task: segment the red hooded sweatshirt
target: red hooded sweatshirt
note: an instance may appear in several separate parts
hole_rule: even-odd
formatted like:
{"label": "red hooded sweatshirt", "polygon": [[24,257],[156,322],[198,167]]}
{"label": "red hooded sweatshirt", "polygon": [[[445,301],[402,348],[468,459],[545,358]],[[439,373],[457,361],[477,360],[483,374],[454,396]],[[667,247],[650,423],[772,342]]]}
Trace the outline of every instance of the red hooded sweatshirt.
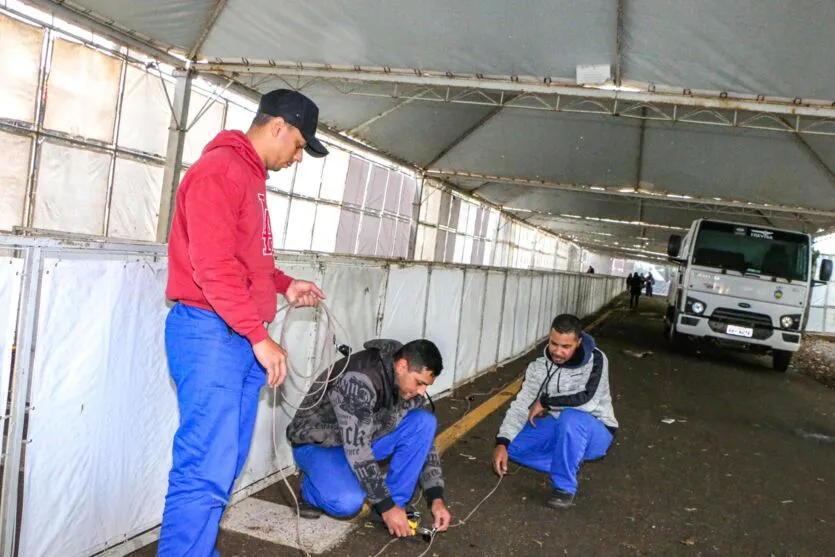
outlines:
{"label": "red hooded sweatshirt", "polygon": [[265,323],[275,319],[278,293],[284,294],[293,279],[275,268],[270,221],[266,198],[266,168],[246,135],[238,131],[222,131],[207,145],[198,161],[189,168],[179,187],[168,246],[169,270],[166,294],[168,299],[215,312],[234,330],[255,345],[268,336]]}

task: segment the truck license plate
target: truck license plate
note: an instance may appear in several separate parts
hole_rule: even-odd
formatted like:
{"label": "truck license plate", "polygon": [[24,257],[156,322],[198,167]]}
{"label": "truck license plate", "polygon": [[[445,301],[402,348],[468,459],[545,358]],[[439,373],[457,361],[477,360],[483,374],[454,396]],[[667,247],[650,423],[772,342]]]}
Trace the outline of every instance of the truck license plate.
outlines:
{"label": "truck license plate", "polygon": [[739,336],[749,338],[753,337],[753,328],[737,326],[728,324],[726,329],[726,333],[730,335]]}

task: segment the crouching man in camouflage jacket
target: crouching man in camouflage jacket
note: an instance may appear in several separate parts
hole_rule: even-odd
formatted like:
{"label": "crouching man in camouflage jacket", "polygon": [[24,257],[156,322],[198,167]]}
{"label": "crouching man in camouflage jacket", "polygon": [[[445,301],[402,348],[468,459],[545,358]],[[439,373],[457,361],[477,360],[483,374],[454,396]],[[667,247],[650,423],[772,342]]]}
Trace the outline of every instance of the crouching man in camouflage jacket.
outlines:
{"label": "crouching man in camouflage jacket", "polygon": [[572,315],[564,314],[556,317],[552,324],[548,344],[542,356],[528,365],[520,392],[511,404],[499,430],[493,455],[494,470],[500,475],[506,474],[508,459],[530,468],[550,474],[553,492],[548,504],[556,508],[572,506],[577,489],[577,473],[583,461],[600,459],[605,455],[619,426],[613,411],[610,389],[607,357],[595,345],[594,339],[583,331],[579,319]]}
{"label": "crouching man in camouflage jacket", "polygon": [[[287,428],[287,436],[293,447],[294,458],[302,473],[302,516],[314,518],[323,512],[336,517],[348,517],[356,514],[367,499],[393,535],[400,537],[412,535],[405,510],[419,480],[434,519],[434,527],[441,531],[448,529],[451,516],[444,502],[443,493],[444,485],[439,457],[433,446],[436,424],[435,416],[424,408],[426,391],[444,367],[437,346],[428,340],[415,340],[404,345],[393,340],[372,340],[364,345],[364,350],[350,355],[348,363],[342,360],[335,364],[334,373],[340,374],[328,383],[325,372],[314,382],[299,411]],[[387,475],[383,475],[377,462],[391,457]],[[327,393],[322,399],[323,385]]]}

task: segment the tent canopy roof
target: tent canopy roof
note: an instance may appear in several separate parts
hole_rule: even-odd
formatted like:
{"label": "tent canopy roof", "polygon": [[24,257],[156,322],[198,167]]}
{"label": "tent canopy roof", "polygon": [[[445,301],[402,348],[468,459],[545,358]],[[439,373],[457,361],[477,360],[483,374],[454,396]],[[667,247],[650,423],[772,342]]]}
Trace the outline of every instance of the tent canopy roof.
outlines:
{"label": "tent canopy roof", "polygon": [[[320,104],[322,121],[332,129],[357,138],[434,176],[516,213],[532,224],[575,237],[580,244],[618,249],[625,243],[662,253],[669,233],[707,215],[818,233],[835,227],[835,72],[833,67],[835,3],[806,1],[802,9],[788,3],[663,0],[530,1],[520,6],[494,0],[398,2],[332,0],[301,3],[284,0],[143,0],[32,0],[37,5],[78,21],[93,21],[117,35],[193,60],[198,71],[220,73],[260,92],[288,86],[302,90]],[[578,66],[609,65],[603,86],[583,87],[577,83]]]}

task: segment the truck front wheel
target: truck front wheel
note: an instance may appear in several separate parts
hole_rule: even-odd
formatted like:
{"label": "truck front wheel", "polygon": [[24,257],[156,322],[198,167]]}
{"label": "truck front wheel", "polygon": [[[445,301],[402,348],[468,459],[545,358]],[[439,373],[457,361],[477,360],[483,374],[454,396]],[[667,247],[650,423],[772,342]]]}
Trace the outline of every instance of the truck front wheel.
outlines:
{"label": "truck front wheel", "polygon": [[772,366],[774,370],[781,372],[786,372],[789,366],[793,353],[789,351],[777,350],[773,350]]}

